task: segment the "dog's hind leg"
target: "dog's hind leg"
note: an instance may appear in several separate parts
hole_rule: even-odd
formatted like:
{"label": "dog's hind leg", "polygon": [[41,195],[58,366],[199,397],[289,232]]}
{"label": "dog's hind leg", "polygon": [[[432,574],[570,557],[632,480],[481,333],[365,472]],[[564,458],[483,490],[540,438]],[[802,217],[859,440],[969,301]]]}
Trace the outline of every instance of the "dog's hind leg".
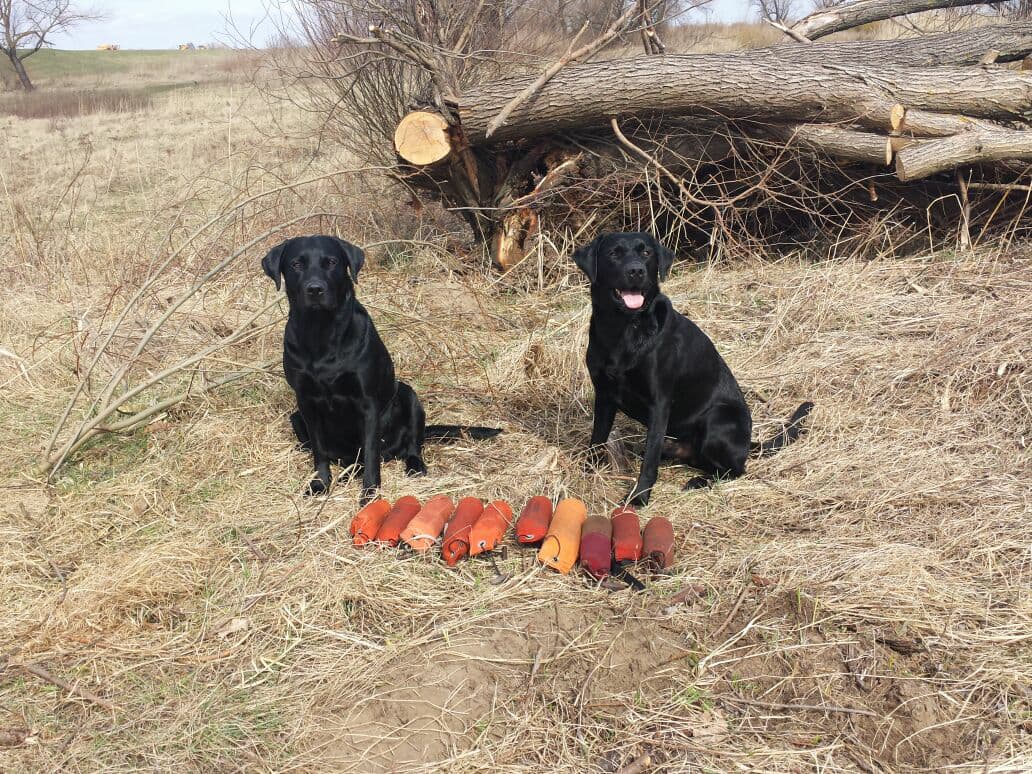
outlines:
{"label": "dog's hind leg", "polygon": [[293,430],[298,441],[298,450],[310,451],[311,447],[309,431],[301,412],[297,410],[290,415],[289,419]]}
{"label": "dog's hind leg", "polygon": [[406,474],[410,476],[423,476],[427,474],[427,467],[422,457],[422,449],[425,439],[426,418],[424,410],[415,391],[406,384],[402,383],[407,389],[407,396],[399,396],[408,398],[408,410],[404,418],[406,433],[407,449],[405,455]]}
{"label": "dog's hind leg", "polygon": [[733,479],[743,475],[749,451],[749,438],[751,427],[747,414],[744,418],[736,407],[725,407],[712,410],[706,419],[697,458],[689,464],[701,471],[703,475],[693,477],[686,482],[684,489],[689,490],[707,487],[717,480]]}

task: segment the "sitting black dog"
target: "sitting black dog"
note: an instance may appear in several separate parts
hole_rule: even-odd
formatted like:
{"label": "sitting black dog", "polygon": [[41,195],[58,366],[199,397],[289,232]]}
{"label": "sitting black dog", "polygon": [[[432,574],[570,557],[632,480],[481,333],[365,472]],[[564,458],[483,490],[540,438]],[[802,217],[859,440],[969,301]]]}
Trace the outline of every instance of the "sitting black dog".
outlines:
{"label": "sitting black dog", "polygon": [[364,262],[364,251],[343,240],[325,235],[291,238],[272,249],[262,260],[262,267],[280,289],[280,276],[284,278],[290,308],[284,336],[284,373],[295,393],[298,409],[290,420],[301,446],[312,450],[316,474],[307,488],[312,495],[324,492],[331,484],[330,462],[361,465],[363,477],[362,502],[370,500],[381,484],[381,460],[404,459],[408,475],[426,474],[421,448],[426,438],[457,438],[465,434],[477,440],[499,434],[499,429],[450,425],[425,425],[425,413],[415,392],[408,384],[395,378],[393,362],[368,313],[355,296],[354,283]]}
{"label": "sitting black dog", "polygon": [[591,282],[592,313],[586,363],[595,389],[594,419],[588,454],[593,464],[599,464],[618,409],[647,427],[646,443],[639,477],[628,498],[632,505],[646,505],[657,478],[660,459],[665,456],[688,464],[705,473],[690,480],[685,488],[706,487],[714,478],[733,478],[743,475],[750,450],[762,454],[772,454],[800,436],[802,422],[814,405],[808,401],[800,405],[779,435],[763,443],[751,444],[752,418],[741,391],[731,371],[709,338],[691,321],[676,311],[658,286],[670,269],[674,254],[647,233],[610,233],[597,236],[590,244],[577,250],[572,258]]}

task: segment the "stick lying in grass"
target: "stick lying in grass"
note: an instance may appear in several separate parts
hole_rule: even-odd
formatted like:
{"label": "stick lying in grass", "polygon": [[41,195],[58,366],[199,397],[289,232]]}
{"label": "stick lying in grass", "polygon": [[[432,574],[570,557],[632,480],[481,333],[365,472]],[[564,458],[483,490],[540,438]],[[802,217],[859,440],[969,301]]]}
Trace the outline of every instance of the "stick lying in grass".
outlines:
{"label": "stick lying in grass", "polygon": [[73,695],[109,710],[115,711],[117,707],[109,701],[79,686],[72,684],[57,676],[40,666],[32,664],[21,664],[20,668],[25,672],[37,677],[58,687]]}

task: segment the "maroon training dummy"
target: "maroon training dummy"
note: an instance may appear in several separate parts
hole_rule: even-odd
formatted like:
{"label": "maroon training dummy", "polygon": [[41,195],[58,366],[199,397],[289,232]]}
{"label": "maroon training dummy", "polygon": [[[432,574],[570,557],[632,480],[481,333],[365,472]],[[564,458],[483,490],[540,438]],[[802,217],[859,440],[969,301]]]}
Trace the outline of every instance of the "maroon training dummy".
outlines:
{"label": "maroon training dummy", "polygon": [[643,537],[643,553],[646,559],[655,564],[658,569],[665,569],[672,565],[674,557],[674,534],[671,522],[663,517],[654,517],[646,525]]}
{"label": "maroon training dummy", "polygon": [[611,520],[603,516],[591,516],[586,519],[582,530],[579,561],[591,575],[598,579],[606,577],[609,573],[612,562],[612,525]]}

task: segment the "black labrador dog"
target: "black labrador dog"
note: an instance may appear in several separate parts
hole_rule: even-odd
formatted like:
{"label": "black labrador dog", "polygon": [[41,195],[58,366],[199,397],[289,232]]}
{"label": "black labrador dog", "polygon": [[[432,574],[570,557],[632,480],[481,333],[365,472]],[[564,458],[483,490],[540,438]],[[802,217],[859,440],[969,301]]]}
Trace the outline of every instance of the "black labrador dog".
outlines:
{"label": "black labrador dog", "polygon": [[676,311],[659,286],[671,267],[674,254],[647,233],[603,233],[573,254],[574,261],[590,280],[592,307],[586,363],[595,389],[594,419],[588,454],[592,464],[601,464],[603,446],[609,437],[618,409],[648,428],[640,475],[629,496],[631,504],[646,505],[656,481],[661,457],[672,458],[701,470],[704,475],[690,479],[685,488],[703,488],[715,478],[727,479],[743,475],[750,450],[761,455],[775,452],[800,436],[802,422],[814,405],[807,401],[799,407],[779,434],[764,443],[751,444],[752,418],[738,383],[710,339],[691,321]]}
{"label": "black labrador dog", "polygon": [[381,460],[404,459],[408,475],[424,475],[427,470],[422,458],[422,446],[426,438],[458,438],[465,434],[477,440],[498,435],[500,429],[451,425],[425,425],[425,413],[415,392],[408,384],[395,378],[394,364],[367,311],[357,299],[353,287],[365,259],[362,249],[330,235],[292,238],[273,248],[262,260],[263,269],[279,288],[283,277],[290,309],[285,329],[283,365],[286,379],[295,392],[298,410],[289,418],[300,445],[312,452],[316,474],[307,487],[310,495],[325,492],[331,484],[330,463],[359,464],[363,472],[361,502],[368,502],[381,485]]}

